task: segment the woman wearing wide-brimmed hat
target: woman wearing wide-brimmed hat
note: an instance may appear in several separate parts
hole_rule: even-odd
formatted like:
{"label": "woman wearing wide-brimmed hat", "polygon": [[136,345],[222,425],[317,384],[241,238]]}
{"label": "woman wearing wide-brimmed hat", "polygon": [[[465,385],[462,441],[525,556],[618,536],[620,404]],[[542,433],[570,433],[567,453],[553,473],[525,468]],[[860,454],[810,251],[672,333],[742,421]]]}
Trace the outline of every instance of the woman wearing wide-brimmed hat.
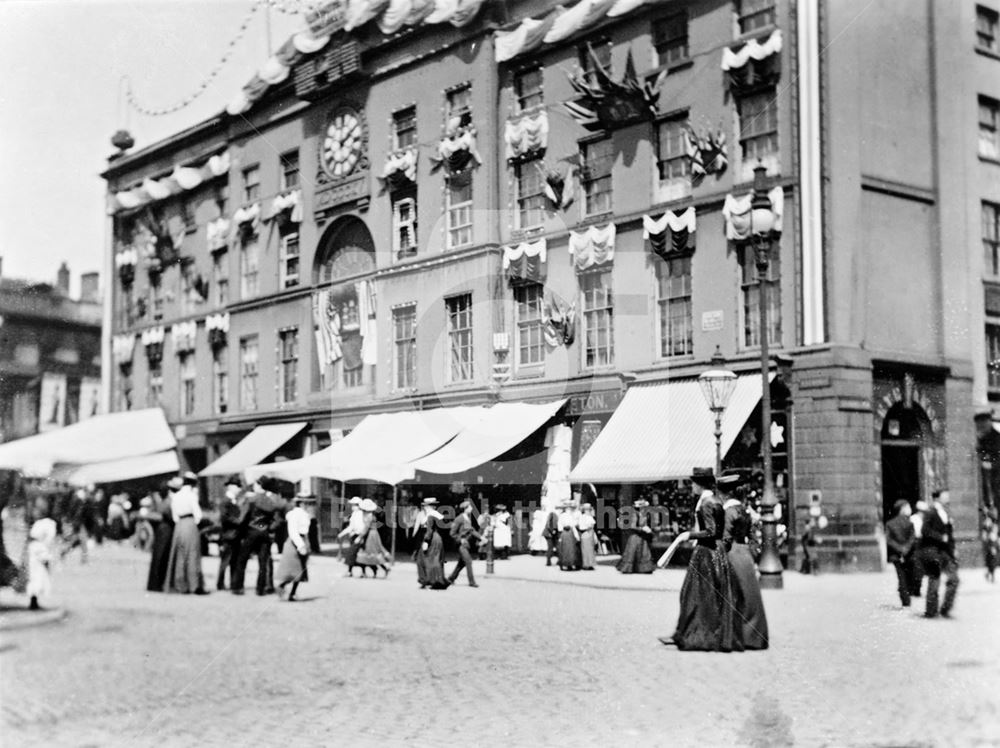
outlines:
{"label": "woman wearing wide-brimmed hat", "polygon": [[557,546],[558,563],[561,570],[566,571],[572,571],[579,570],[581,565],[580,536],[577,528],[578,516],[575,503],[567,500],[563,505],[558,518],[559,534]]}
{"label": "woman wearing wide-brimmed hat", "polygon": [[639,498],[625,511],[631,510],[629,520],[626,526],[627,539],[620,559],[616,567],[619,572],[624,574],[637,573],[648,574],[653,572],[655,566],[652,554],[651,544],[653,532],[649,524],[648,501]]}
{"label": "woman wearing wide-brimmed hat", "polygon": [[492,537],[492,543],[499,559],[507,559],[512,545],[511,515],[504,504],[497,504],[494,508],[494,514],[492,518],[492,524],[493,528]]}
{"label": "woman wearing wide-brimmed hat", "polygon": [[738,613],[744,649],[767,649],[769,642],[768,626],[756,569],[748,543],[752,525],[752,519],[742,500],[736,496],[735,491],[744,480],[738,475],[723,475],[717,481],[717,490],[723,503],[725,524],[723,538],[733,573],[732,577],[736,607]]}
{"label": "woman wearing wide-brimmed hat", "polygon": [[449,586],[444,573],[444,543],[437,524],[445,518],[435,509],[438,502],[434,497],[428,497],[423,500],[421,510],[424,520],[423,524],[418,528],[415,538],[417,545],[415,557],[420,588],[445,589]]}
{"label": "woman wearing wide-brimmed hat", "polygon": [[363,514],[365,528],[355,561],[357,565],[373,567],[373,573],[377,577],[377,567],[381,567],[387,577],[389,570],[389,556],[381,540],[375,516],[378,505],[371,499],[366,498],[362,500],[359,507]]}
{"label": "woman wearing wide-brimmed hat", "polygon": [[583,503],[581,507],[581,512],[578,518],[577,527],[580,535],[581,565],[582,570],[594,570],[596,563],[596,519],[594,515],[593,506],[589,503]]}
{"label": "woman wearing wide-brimmed hat", "polygon": [[676,630],[672,637],[660,639],[663,643],[675,645],[682,650],[723,651],[739,651],[743,649],[742,638],[734,597],[732,571],[723,539],[725,527],[725,514],[722,502],[714,495],[715,479],[713,470],[695,468],[692,475],[693,495],[698,497],[695,509],[695,529],[681,534],[658,564],[664,566],[677,543],[690,539],[696,540],[680,594],[680,610]]}
{"label": "woman wearing wide-brimmed hat", "polygon": [[171,505],[170,509],[174,523],[174,530],[170,550],[166,586],[167,592],[192,593],[202,595],[206,594],[201,566],[202,550],[199,526],[202,516],[197,489],[198,478],[194,473],[186,472],[183,477],[175,476],[169,483]]}
{"label": "woman wearing wide-brimmed hat", "polygon": [[294,507],[285,514],[287,534],[278,568],[275,574],[275,583],[279,596],[283,598],[286,586],[291,585],[287,601],[293,601],[299,584],[308,581],[307,564],[310,550],[309,539],[309,530],[312,518],[307,508],[315,505],[317,499],[311,493],[303,492],[294,497]]}

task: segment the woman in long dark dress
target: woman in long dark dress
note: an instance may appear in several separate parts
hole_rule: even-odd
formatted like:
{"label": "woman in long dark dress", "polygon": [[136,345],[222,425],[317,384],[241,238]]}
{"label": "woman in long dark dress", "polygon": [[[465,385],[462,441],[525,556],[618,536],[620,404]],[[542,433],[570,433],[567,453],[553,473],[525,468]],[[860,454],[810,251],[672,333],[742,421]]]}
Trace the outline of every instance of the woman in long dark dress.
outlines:
{"label": "woman in long dark dress", "polygon": [[357,565],[373,567],[373,573],[377,576],[377,568],[381,568],[387,577],[390,570],[389,563],[389,555],[381,540],[375,515],[378,506],[373,500],[365,498],[360,504],[360,508],[363,513],[364,525],[364,533],[362,537],[355,561]]}
{"label": "woman in long dark dress", "polygon": [[743,647],[733,591],[732,571],[723,540],[725,517],[723,505],[712,492],[715,481],[711,470],[696,470],[692,478],[695,496],[699,496],[695,509],[696,528],[687,535],[696,541],[680,594],[680,611],[676,630],[672,638],[660,640],[683,650],[722,651],[741,651]]}
{"label": "woman in long dark dress", "polygon": [[154,592],[163,592],[166,583],[174,528],[169,497],[163,497],[154,493],[152,497],[153,505],[151,509],[145,516],[154,527],[150,566],[147,583],[147,590]]}
{"label": "woman in long dark dress", "polygon": [[752,520],[743,502],[732,493],[742,480],[739,476],[721,476],[717,483],[723,503],[725,524],[723,538],[732,571],[733,588],[744,649],[767,649],[769,641],[768,626],[756,569],[748,543]]}
{"label": "woman in long dark dress", "polygon": [[640,499],[635,501],[632,507],[632,516],[626,531],[626,540],[621,557],[616,567],[619,572],[624,574],[637,573],[649,574],[655,569],[651,547],[652,533],[647,512],[648,502]]}
{"label": "woman in long dark dress", "polygon": [[426,498],[423,502],[423,514],[425,519],[422,525],[418,529],[415,539],[417,546],[415,553],[419,584],[421,589],[445,589],[449,586],[444,571],[444,546],[443,539],[438,528],[438,523],[443,520],[443,516],[433,507],[438,503],[435,498]]}
{"label": "woman in long dark dress", "polygon": [[566,503],[558,519],[560,531],[557,546],[558,563],[561,570],[568,571],[580,570],[582,563],[579,532],[577,528],[577,515],[573,503]]}

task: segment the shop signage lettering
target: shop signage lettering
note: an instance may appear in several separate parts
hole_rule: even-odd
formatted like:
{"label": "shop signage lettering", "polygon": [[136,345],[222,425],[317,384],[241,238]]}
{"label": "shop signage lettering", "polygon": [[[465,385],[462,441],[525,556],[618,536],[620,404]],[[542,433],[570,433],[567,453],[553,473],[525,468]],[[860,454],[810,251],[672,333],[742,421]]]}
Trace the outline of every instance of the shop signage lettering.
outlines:
{"label": "shop signage lettering", "polygon": [[591,412],[612,412],[622,400],[622,393],[616,389],[607,391],[571,396],[567,412],[571,415],[578,415]]}

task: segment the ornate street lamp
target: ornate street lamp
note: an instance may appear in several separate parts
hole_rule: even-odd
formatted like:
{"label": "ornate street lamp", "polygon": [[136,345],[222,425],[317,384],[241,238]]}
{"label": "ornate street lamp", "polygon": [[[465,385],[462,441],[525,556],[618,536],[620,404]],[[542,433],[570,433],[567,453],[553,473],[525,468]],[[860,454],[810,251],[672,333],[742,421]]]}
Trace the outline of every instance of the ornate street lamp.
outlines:
{"label": "ornate street lamp", "polygon": [[761,408],[761,451],[764,482],[762,504],[762,551],[758,566],[760,573],[760,584],[762,588],[781,589],[783,585],[782,568],[777,548],[777,518],[775,514],[776,503],[773,482],[771,430],[771,401],[769,377],[769,344],[767,284],[771,250],[774,240],[780,237],[780,231],[776,229],[777,221],[771,201],[766,192],[766,169],[761,163],[754,170],[754,183],[750,217],[750,233],[758,279],[759,309],[760,357],[762,391]]}
{"label": "ornate street lamp", "polygon": [[737,376],[725,368],[725,361],[718,346],[710,362],[712,368],[698,376],[699,384],[710,410],[715,415],[715,436],[716,450],[715,473],[717,477],[721,474],[721,464],[722,458],[721,451],[722,419],[736,384]]}

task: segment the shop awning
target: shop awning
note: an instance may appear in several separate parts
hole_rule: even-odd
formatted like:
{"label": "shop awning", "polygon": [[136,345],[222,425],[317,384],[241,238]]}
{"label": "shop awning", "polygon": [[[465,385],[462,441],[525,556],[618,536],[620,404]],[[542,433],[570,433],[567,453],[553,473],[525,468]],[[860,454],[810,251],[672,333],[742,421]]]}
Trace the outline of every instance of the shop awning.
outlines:
{"label": "shop awning", "polygon": [[202,470],[199,475],[206,476],[238,474],[248,467],[256,465],[282,447],[290,440],[306,428],[307,422],[291,422],[287,423],[258,426],[226,453]]}
{"label": "shop awning", "polygon": [[[708,408],[696,378],[665,383],[641,384],[631,387],[610,419],[593,444],[569,475],[573,483],[644,483],[688,477],[693,467],[710,467],[715,465],[714,419]],[[761,378],[759,374],[740,375],[723,418],[721,445],[723,456],[727,453],[761,398]]]}
{"label": "shop awning", "polygon": [[43,477],[48,475],[56,464],[64,463],[79,465],[117,460],[172,450],[176,445],[176,441],[161,409],[153,408],[99,415],[57,430],[17,440],[0,446],[0,469],[19,470],[33,476]]}
{"label": "shop awning", "polygon": [[487,408],[478,408],[468,419],[454,438],[432,453],[411,462],[412,466],[421,471],[438,474],[455,474],[478,466],[498,457],[519,444],[549,421],[567,400],[563,399],[543,404],[515,403],[499,403]]}
{"label": "shop awning", "polygon": [[144,455],[82,465],[57,465],[52,473],[52,477],[75,486],[118,482],[178,472],[180,468],[176,452],[173,449],[148,455]]}

